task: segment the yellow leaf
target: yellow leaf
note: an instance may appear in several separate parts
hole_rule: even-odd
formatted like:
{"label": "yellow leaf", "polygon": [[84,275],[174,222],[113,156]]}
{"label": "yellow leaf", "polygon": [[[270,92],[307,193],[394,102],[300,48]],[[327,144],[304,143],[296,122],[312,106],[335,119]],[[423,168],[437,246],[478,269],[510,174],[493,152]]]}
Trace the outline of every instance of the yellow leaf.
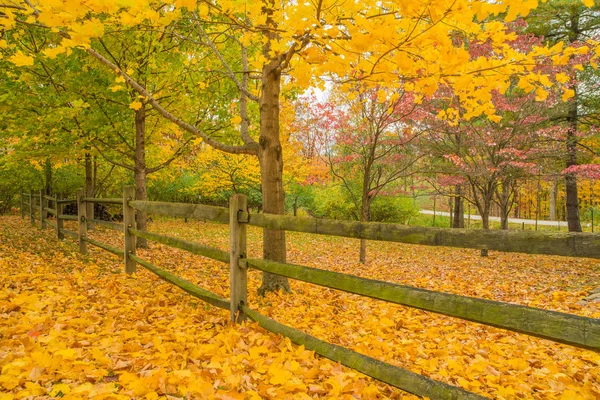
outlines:
{"label": "yellow leaf", "polygon": [[142,103],[138,101],[133,101],[129,106],[129,108],[137,111],[138,110],[142,107]]}
{"label": "yellow leaf", "polygon": [[562,96],[562,100],[565,101],[573,97],[574,97],[575,93],[574,90],[570,89],[565,89],[563,92]]}
{"label": "yellow leaf", "polygon": [[538,101],[544,101],[548,96],[548,92],[543,89],[544,88],[538,87],[535,92],[536,95],[535,100]]}
{"label": "yellow leaf", "polygon": [[34,60],[33,57],[25,55],[20,51],[16,52],[13,56],[8,58],[8,60],[17,66],[30,66],[34,64]]}
{"label": "yellow leaf", "polygon": [[64,47],[60,46],[58,47],[50,48],[46,48],[43,52],[43,54],[52,59],[56,58],[57,55],[64,53],[66,49]]}
{"label": "yellow leaf", "polygon": [[51,398],[52,397],[56,397],[61,393],[64,395],[68,394],[72,391],[69,385],[62,383],[58,383],[60,384],[54,384],[50,393]]}
{"label": "yellow leaf", "polygon": [[594,0],[582,0],[582,2],[586,7],[590,8],[594,6]]}
{"label": "yellow leaf", "polygon": [[556,75],[556,79],[558,82],[563,84],[569,81],[570,79],[568,75],[564,73],[557,73]]}
{"label": "yellow leaf", "polygon": [[116,83],[123,83],[125,82],[125,78],[121,75],[119,75],[115,80]]}

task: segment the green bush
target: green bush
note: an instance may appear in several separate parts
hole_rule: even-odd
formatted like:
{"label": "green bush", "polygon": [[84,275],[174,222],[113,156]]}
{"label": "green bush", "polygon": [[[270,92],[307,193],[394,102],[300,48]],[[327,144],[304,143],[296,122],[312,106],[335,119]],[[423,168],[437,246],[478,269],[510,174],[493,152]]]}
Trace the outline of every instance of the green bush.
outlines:
{"label": "green bush", "polygon": [[399,197],[382,197],[376,197],[371,206],[371,220],[378,222],[392,222],[405,224],[409,219],[419,215],[419,209],[414,204],[413,200],[409,198]]}

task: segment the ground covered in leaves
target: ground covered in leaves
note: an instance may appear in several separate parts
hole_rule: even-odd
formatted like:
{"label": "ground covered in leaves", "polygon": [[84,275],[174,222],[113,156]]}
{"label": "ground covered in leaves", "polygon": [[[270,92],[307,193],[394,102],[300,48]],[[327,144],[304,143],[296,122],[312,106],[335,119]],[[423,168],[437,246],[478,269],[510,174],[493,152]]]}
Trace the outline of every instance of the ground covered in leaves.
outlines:
{"label": "ground covered in leaves", "polygon": [[[91,245],[88,257],[79,254],[74,240],[57,241],[52,230],[41,231],[16,217],[0,217],[0,400],[18,398],[100,398],[113,399],[200,398],[239,399],[322,398],[414,398],[404,393],[318,356],[250,323],[232,327],[228,322],[228,312],[205,304],[140,268],[135,276],[122,275],[122,260]],[[600,399],[600,354],[564,345],[299,282],[291,282],[293,292],[256,296],[261,274],[249,272],[249,305],[265,315],[331,342],[491,398]],[[600,285],[600,264],[597,260],[495,253],[481,259],[477,251],[381,243],[369,243],[367,265],[359,265],[357,240],[288,233],[288,262],[436,290],[532,306],[600,318],[599,303],[576,304],[591,289]],[[228,297],[228,267],[221,263],[153,243],[138,255],[224,297]],[[155,221],[149,230],[227,249],[227,226],[195,222]],[[97,228],[89,236],[122,247],[122,234]],[[250,257],[261,256],[261,230],[249,228],[248,242]]]}

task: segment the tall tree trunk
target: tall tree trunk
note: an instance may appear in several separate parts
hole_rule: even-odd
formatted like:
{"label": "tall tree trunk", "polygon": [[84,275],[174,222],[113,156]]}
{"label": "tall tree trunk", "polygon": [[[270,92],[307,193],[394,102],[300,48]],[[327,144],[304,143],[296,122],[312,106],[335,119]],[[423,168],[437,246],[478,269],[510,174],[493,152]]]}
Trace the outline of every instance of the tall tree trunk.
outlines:
{"label": "tall tree trunk", "polygon": [[50,158],[46,158],[44,170],[45,178],[45,187],[44,191],[46,195],[50,196],[52,193],[52,167],[51,163]]}
{"label": "tall tree trunk", "polygon": [[[147,180],[146,178],[147,172],[145,160],[145,108],[143,105],[141,108],[135,111],[135,131],[136,135],[135,150],[135,161],[134,176],[136,192],[136,200],[147,200]],[[147,231],[147,213],[136,209],[136,229],[143,231]],[[136,248],[147,248],[147,239],[137,237],[136,242]]]}
{"label": "tall tree trunk", "polygon": [[[258,154],[261,172],[262,200],[263,209],[265,213],[280,215],[284,215],[284,202],[285,198],[283,183],[283,160],[279,134],[279,111],[281,75],[279,62],[272,61],[263,67],[262,80],[262,91],[260,101],[260,133]],[[263,229],[263,259],[286,263],[286,246],[285,231],[269,229]],[[263,280],[258,292],[263,296],[266,292],[279,290],[290,291],[288,278],[268,273],[263,273]],[[268,55],[270,45],[266,45],[266,51]]]}
{"label": "tall tree trunk", "polygon": [[456,185],[456,196],[454,199],[454,216],[452,224],[452,228],[464,228],[464,199],[462,195],[462,188],[460,185]]}
{"label": "tall tree trunk", "polygon": [[[568,126],[566,144],[566,168],[577,165],[577,141],[578,119],[578,104],[577,75],[574,69],[571,77],[575,93],[569,104],[567,119]],[[565,174],[566,209],[568,228],[569,232],[582,232],[579,212],[578,195],[577,180],[574,174]],[[579,23],[580,14],[575,8],[570,16],[569,33],[569,42],[573,43],[578,41],[580,36]]]}
{"label": "tall tree trunk", "polygon": [[496,195],[501,223],[501,230],[508,230],[508,220],[510,212],[511,207],[510,194],[510,182],[507,180],[503,180],[501,184],[501,192],[496,191]]}
{"label": "tall tree trunk", "polygon": [[[85,155],[85,197],[94,197],[93,171],[92,158],[91,154],[86,152]],[[89,203],[89,201],[86,205],[86,213],[88,219],[94,219],[94,203]]]}
{"label": "tall tree trunk", "polygon": [[[581,232],[582,230],[579,213],[578,194],[577,180],[575,174],[565,174],[566,205],[567,219],[569,232]],[[567,155],[566,168],[577,165],[577,120],[578,116],[577,111],[577,103],[574,98],[569,105],[568,122],[569,126],[567,131],[566,148]]]}
{"label": "tall tree trunk", "polygon": [[553,221],[557,220],[557,200],[558,188],[558,184],[557,179],[553,180],[549,196],[550,196],[549,203],[549,219]]}
{"label": "tall tree trunk", "polygon": [[[370,206],[371,200],[366,192],[362,197],[360,220],[362,222],[370,222]],[[363,264],[366,262],[366,255],[367,239],[360,239],[360,243],[359,262]]]}

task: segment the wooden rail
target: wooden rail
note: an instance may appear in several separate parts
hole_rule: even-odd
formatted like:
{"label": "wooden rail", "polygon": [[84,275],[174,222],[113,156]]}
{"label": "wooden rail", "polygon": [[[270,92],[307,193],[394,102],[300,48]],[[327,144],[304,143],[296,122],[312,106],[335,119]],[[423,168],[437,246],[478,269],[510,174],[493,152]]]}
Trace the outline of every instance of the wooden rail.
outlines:
{"label": "wooden rail", "polygon": [[210,206],[198,204],[157,202],[135,200],[128,202],[133,208],[150,213],[175,217],[190,218],[222,223],[226,224],[229,223],[229,209],[222,207]]}
{"label": "wooden rail", "polygon": [[457,229],[407,226],[398,224],[369,222],[371,223],[300,217],[286,216],[267,214],[250,214],[245,212],[239,214],[239,222],[246,222],[250,225],[265,228],[345,237],[394,242],[425,245],[494,250],[505,252],[518,252],[532,254],[539,254],[595,258],[600,260],[600,235],[591,233],[563,233],[491,230],[467,230]]}
{"label": "wooden rail", "polygon": [[92,239],[88,237],[83,237],[82,240],[95,246],[103,249],[115,255],[123,257],[124,255],[124,251],[116,247],[97,241]]}
{"label": "wooden rail", "polygon": [[600,319],[589,318],[531,307],[427,290],[323,270],[296,265],[279,263],[260,259],[247,259],[247,267],[323,286],[390,302],[505,329],[600,352]]}
{"label": "wooden rail", "polygon": [[77,233],[66,229],[60,229],[60,233],[61,233],[66,236],[70,237],[74,239],[78,239],[78,237]]}
{"label": "wooden rail", "polygon": [[420,396],[428,397],[432,399],[450,399],[455,400],[487,399],[485,397],[469,392],[457,387],[440,382],[410,371],[375,359],[343,347],[326,342],[293,328],[279,323],[245,306],[241,306],[241,310],[251,319],[268,331],[288,337],[293,342],[298,345],[302,345],[307,349],[314,351],[322,356],[351,368],[376,379],[402,389],[410,393]]}
{"label": "wooden rail", "polygon": [[182,289],[188,293],[202,300],[219,308],[229,310],[230,306],[230,302],[214,293],[201,288],[188,281],[174,275],[166,271],[162,270],[148,262],[132,254],[129,255],[134,261],[155,274],[165,281],[169,282]]}
{"label": "wooden rail", "polygon": [[78,220],[77,216],[73,215],[61,215],[58,217],[62,220],[78,221],[76,220]]}
{"label": "wooden rail", "polygon": [[103,226],[113,230],[119,231],[123,231],[124,227],[122,223],[116,223],[111,221],[107,221],[95,219],[92,219],[88,220],[88,224]]}
{"label": "wooden rail", "polygon": [[129,228],[129,232],[137,237],[141,237],[161,243],[171,247],[178,248],[189,252],[193,254],[199,255],[229,264],[230,258],[229,253],[218,249],[187,241],[171,237]]}
{"label": "wooden rail", "polygon": [[50,214],[54,216],[58,215],[57,214],[57,210],[55,209],[50,208],[46,207],[45,206],[44,211],[45,211]]}
{"label": "wooden rail", "polygon": [[122,205],[123,203],[123,199],[121,198],[82,198],[82,202],[96,203],[105,204],[109,204]]}

